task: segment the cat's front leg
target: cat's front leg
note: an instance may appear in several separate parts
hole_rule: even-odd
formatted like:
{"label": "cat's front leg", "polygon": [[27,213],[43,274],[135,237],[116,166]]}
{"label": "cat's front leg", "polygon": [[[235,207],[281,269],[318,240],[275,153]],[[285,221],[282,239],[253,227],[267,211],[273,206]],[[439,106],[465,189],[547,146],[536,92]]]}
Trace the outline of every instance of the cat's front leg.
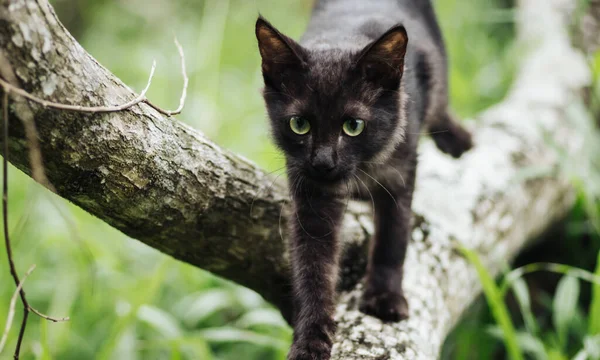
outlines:
{"label": "cat's front leg", "polygon": [[379,318],[384,321],[394,322],[406,319],[408,315],[408,304],[402,288],[405,256],[410,238],[410,222],[412,213],[411,208],[414,179],[414,170],[405,175],[406,181],[402,183],[402,187],[377,188],[373,190],[373,194],[375,210],[375,235],[372,242],[366,278],[365,289],[360,305],[360,311]]}
{"label": "cat's front leg", "polygon": [[294,330],[294,341],[288,356],[288,360],[329,360],[335,328],[333,319],[335,299],[335,287],[337,275],[339,245],[338,244],[338,230],[343,214],[344,204],[341,200],[327,194],[311,192],[309,197],[305,194],[297,194],[294,199],[294,213],[291,218],[291,229],[290,250],[293,276],[295,313]]}

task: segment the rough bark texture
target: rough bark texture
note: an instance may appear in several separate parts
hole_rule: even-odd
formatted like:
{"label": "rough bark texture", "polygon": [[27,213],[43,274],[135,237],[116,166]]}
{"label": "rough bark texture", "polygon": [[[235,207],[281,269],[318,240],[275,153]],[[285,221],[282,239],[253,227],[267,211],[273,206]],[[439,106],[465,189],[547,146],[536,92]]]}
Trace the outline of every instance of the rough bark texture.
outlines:
{"label": "rough bark texture", "polygon": [[[578,157],[579,136],[570,125],[566,110],[591,79],[582,54],[572,48],[567,30],[575,0],[522,0],[518,11],[519,40],[530,48],[508,99],[480,116],[474,129],[476,148],[458,161],[439,153],[429,140],[422,144],[414,204],[415,226],[406,264],[405,290],[411,307],[410,320],[397,324],[386,324],[356,311],[361,289],[356,283],[364,270],[366,242],[373,230],[368,206],[352,203],[346,215],[341,294],[337,313],[338,327],[333,359],[435,359],[448,332],[481,289],[475,272],[455,250],[456,242],[477,250],[487,267],[495,273],[533,238],[566,213],[573,203],[573,193],[567,181],[549,173],[522,180],[522,170],[534,166],[556,167],[558,154],[548,145],[547,136],[566,146],[566,152]],[[174,257],[256,290],[288,315],[290,307],[288,267],[283,236],[285,213],[281,211],[287,201],[286,190],[247,160],[219,148],[200,133],[173,119],[165,118],[144,104],[123,112],[91,115],[44,109],[38,105],[14,104],[11,109],[10,162],[30,174],[23,130],[17,118],[33,112],[40,136],[47,174],[59,194],[128,235]],[[40,97],[63,103],[87,105],[116,105],[136,97],[132,91],[84,51],[59,22],[52,9],[45,0],[0,0],[0,50],[8,60],[23,88]]]}

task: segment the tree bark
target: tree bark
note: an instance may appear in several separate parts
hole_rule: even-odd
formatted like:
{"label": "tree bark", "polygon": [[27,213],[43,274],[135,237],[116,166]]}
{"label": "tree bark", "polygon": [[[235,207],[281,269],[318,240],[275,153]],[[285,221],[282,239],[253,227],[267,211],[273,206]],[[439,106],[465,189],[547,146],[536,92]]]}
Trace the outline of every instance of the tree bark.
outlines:
{"label": "tree bark", "polygon": [[[438,152],[429,139],[422,142],[414,202],[415,224],[406,264],[405,289],[410,305],[410,319],[397,324],[385,324],[356,310],[362,287],[357,283],[364,270],[367,241],[372,232],[371,211],[366,204],[351,203],[345,216],[344,249],[337,314],[338,328],[333,353],[333,359],[435,359],[447,334],[481,290],[476,273],[456,251],[456,243],[476,250],[489,270],[495,274],[532,239],[566,214],[573,204],[574,194],[569,182],[554,171],[540,172],[534,177],[522,178],[523,171],[533,168],[556,169],[560,157],[547,138],[563,146],[567,155],[585,157],[578,145],[582,140],[567,111],[591,79],[583,55],[572,47],[567,31],[576,0],[522,0],[518,9],[518,40],[530,48],[507,100],[483,113],[473,127],[476,147],[457,161]],[[199,132],[174,119],[164,117],[143,103],[120,113],[88,114],[52,110],[14,99],[11,110],[10,162],[30,175],[27,144],[20,119],[33,116],[38,129],[46,172],[56,192],[124,233],[167,254],[255,290],[290,316],[288,261],[285,252],[286,189],[249,161],[218,147]],[[19,86],[40,97],[62,103],[97,106],[121,104],[136,97],[135,93],[90,56],[67,32],[46,0],[0,0],[0,55],[9,60],[9,69],[0,69],[5,80],[12,69]]]}

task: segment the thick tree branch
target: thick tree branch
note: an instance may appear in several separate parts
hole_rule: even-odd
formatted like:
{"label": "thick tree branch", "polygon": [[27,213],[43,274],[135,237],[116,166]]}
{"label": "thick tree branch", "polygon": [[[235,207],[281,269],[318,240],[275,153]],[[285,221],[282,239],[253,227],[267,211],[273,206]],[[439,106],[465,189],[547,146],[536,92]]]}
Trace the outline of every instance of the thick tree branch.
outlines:
{"label": "thick tree branch", "polygon": [[[334,359],[366,359],[435,358],[449,330],[480,291],[476,274],[455,250],[455,241],[476,250],[494,274],[528,242],[567,212],[574,200],[569,182],[550,171],[520,181],[522,171],[531,167],[555,169],[559,157],[546,138],[563,145],[570,156],[580,156],[580,136],[571,125],[567,110],[591,79],[582,55],[572,48],[567,32],[573,0],[523,0],[519,8],[519,40],[531,48],[508,99],[480,116],[475,131],[476,148],[458,161],[439,153],[428,140],[422,144],[414,206],[416,221],[406,267],[406,291],[411,307],[411,319],[399,324],[384,324],[357,311],[356,307],[361,288],[355,285],[362,273],[367,239],[372,230],[369,207],[352,203],[346,215],[342,289],[337,315],[339,326],[334,352]],[[251,163],[216,146],[198,132],[181,123],[164,117],[145,103],[119,113],[85,114],[53,110],[31,103],[17,102],[11,110],[14,117],[35,116],[47,174],[56,192],[130,236],[172,256],[256,290],[288,315],[290,307],[288,267],[283,236],[285,217],[286,190]],[[34,95],[60,103],[94,106],[121,104],[137,97],[132,91],[85,52],[61,25],[45,0],[0,0],[0,49],[16,73],[21,87]],[[10,162],[30,174],[27,144],[21,122],[11,120]]]}

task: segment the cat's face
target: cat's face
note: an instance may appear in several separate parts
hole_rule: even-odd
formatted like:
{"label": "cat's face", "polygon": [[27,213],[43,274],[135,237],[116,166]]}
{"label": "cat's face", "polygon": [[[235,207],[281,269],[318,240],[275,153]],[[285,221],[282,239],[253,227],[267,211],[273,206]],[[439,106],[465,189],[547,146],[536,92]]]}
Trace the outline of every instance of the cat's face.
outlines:
{"label": "cat's face", "polygon": [[337,49],[319,50],[308,50],[280,33],[262,18],[256,23],[256,33],[262,58],[262,68],[265,85],[264,94],[275,142],[286,156],[288,171],[314,182],[325,184],[339,183],[350,178],[359,165],[383,161],[402,139],[405,119],[401,115],[400,83],[402,77],[407,38],[404,28],[400,26],[392,28],[379,39],[358,52]]}

